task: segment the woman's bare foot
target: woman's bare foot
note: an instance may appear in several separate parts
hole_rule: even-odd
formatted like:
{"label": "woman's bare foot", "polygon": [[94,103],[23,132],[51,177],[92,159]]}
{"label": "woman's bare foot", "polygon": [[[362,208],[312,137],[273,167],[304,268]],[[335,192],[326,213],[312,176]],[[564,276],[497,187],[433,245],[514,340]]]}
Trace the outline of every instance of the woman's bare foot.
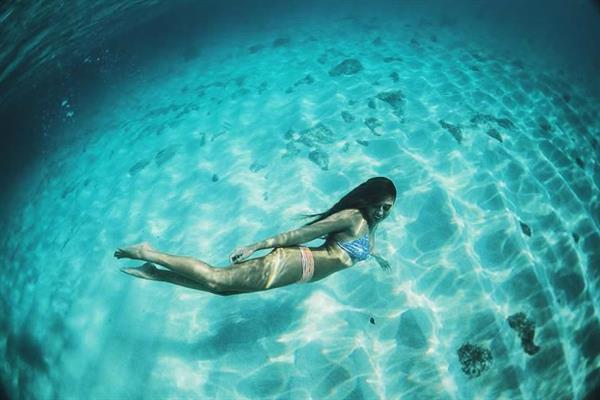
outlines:
{"label": "woman's bare foot", "polygon": [[121,268],[121,271],[125,273],[139,278],[151,280],[161,280],[159,276],[160,271],[153,263],[147,262],[139,267]]}
{"label": "woman's bare foot", "polygon": [[144,259],[144,251],[151,250],[155,250],[146,242],[144,242],[139,244],[127,247],[122,249],[118,248],[115,252],[113,256],[120,259],[121,258],[137,259],[142,260]]}

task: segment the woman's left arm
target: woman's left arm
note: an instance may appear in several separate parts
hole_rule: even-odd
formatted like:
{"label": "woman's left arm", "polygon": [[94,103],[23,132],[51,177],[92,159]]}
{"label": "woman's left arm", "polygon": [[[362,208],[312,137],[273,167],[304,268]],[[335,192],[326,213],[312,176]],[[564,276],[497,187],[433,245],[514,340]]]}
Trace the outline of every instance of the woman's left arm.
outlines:
{"label": "woman's left arm", "polygon": [[382,269],[386,271],[390,271],[391,269],[389,262],[375,252],[375,248],[376,240],[375,242],[376,235],[375,235],[377,227],[375,227],[375,228],[372,235],[372,242],[371,247],[370,254],[378,263]]}

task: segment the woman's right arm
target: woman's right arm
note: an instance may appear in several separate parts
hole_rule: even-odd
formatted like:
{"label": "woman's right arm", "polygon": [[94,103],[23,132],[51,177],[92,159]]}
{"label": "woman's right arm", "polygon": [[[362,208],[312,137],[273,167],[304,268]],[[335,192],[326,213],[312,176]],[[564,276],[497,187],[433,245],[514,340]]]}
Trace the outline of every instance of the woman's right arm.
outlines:
{"label": "woman's right arm", "polygon": [[254,249],[254,251],[262,249],[293,246],[302,244],[331,233],[343,231],[352,227],[354,214],[353,210],[343,210],[311,225],[304,226],[298,229],[288,232],[282,233],[249,246]]}
{"label": "woman's right arm", "polygon": [[343,210],[311,225],[304,226],[295,230],[279,234],[246,247],[235,250],[230,257],[232,262],[239,262],[248,257],[257,250],[280,247],[287,247],[302,244],[334,232],[339,232],[351,228],[355,222],[357,210]]}

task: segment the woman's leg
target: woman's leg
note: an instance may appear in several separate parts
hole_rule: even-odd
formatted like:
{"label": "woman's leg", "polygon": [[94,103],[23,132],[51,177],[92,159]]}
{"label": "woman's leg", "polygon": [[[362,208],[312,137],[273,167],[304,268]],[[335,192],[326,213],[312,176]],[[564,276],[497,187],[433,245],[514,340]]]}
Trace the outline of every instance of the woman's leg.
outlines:
{"label": "woman's leg", "polygon": [[[199,260],[189,257],[171,255],[157,251],[147,244],[143,243],[123,249],[118,249],[115,253],[115,257],[137,259],[157,263],[171,270],[176,274],[195,282],[201,286],[193,288],[217,294],[227,294],[259,291],[282,286],[297,282],[302,276],[302,269],[299,250],[295,248],[276,249],[267,256],[250,260],[224,268],[215,268]],[[171,282],[178,279],[168,275],[167,280]],[[189,280],[184,282],[190,284]]]}
{"label": "woman's leg", "polygon": [[185,277],[169,270],[159,269],[153,264],[147,261],[146,263],[138,267],[134,267],[122,268],[121,271],[128,274],[139,278],[158,281],[166,282],[193,289],[209,292],[216,294],[225,295],[236,294],[233,291],[220,293],[214,291],[209,287],[197,281]]}

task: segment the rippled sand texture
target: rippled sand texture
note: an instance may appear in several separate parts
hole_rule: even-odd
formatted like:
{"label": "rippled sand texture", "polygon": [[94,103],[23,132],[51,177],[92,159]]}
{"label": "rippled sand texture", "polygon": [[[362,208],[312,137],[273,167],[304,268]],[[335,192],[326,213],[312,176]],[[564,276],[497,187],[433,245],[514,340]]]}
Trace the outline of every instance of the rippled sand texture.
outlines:
{"label": "rippled sand texture", "polygon": [[[323,25],[306,23],[244,39],[224,39],[200,55],[168,60],[106,100],[94,119],[79,122],[91,135],[77,143],[67,143],[23,185],[22,201],[2,227],[9,234],[2,240],[2,327],[9,335],[0,344],[8,389],[27,398],[333,398],[540,399],[581,397],[598,380],[600,225],[598,142],[600,104],[578,80],[539,59],[519,57],[435,24],[417,26],[374,20],[366,24],[350,18]],[[390,176],[401,192],[393,214],[379,229],[377,247],[393,268],[387,275],[372,260],[313,284],[225,298],[122,275],[116,267],[136,264],[113,260],[114,247],[144,240],[167,252],[191,255],[223,267],[232,248],[299,226],[298,214],[324,210],[355,185],[374,175]],[[536,351],[525,345],[534,328]],[[471,357],[471,366],[460,364],[459,348],[463,357]]]}

